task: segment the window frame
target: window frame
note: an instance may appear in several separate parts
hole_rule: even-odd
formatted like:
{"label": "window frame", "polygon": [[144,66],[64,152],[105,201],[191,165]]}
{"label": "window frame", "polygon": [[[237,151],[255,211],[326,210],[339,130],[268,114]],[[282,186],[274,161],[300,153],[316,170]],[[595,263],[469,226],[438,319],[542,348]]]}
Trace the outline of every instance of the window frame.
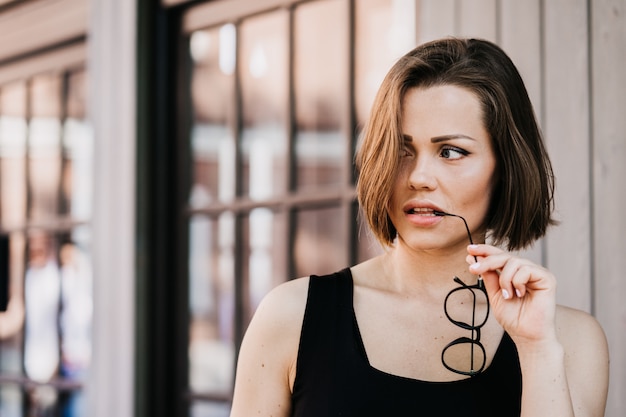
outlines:
{"label": "window frame", "polygon": [[[343,161],[341,165],[341,186],[303,192],[296,190],[294,175],[287,175],[287,194],[258,201],[241,196],[241,178],[237,178],[237,197],[229,202],[219,202],[200,208],[188,206],[190,180],[187,168],[191,162],[189,144],[191,99],[187,94],[191,65],[186,49],[192,31],[232,23],[237,25],[247,18],[281,9],[289,11],[289,51],[287,121],[284,127],[289,137],[288,161],[289,173],[295,170],[295,151],[292,144],[295,136],[293,46],[294,40],[293,13],[297,6],[314,0],[231,0],[227,2],[181,2],[164,0],[159,7],[145,4],[139,9],[138,94],[138,229],[138,258],[147,260],[139,263],[137,279],[138,305],[137,351],[143,354],[137,358],[137,415],[165,416],[174,415],[187,415],[193,402],[230,403],[232,396],[189,391],[187,350],[189,338],[188,287],[188,221],[194,215],[204,215],[214,219],[226,211],[235,215],[235,314],[235,336],[236,356],[247,325],[244,312],[244,279],[241,265],[243,249],[241,245],[244,217],[257,207],[287,214],[287,227],[283,239],[288,242],[287,247],[293,247],[297,213],[302,210],[337,206],[341,212],[343,229],[340,233],[345,244],[344,265],[354,264],[358,256],[358,224],[353,157],[357,139],[354,105],[354,0],[346,0],[348,21],[345,26],[349,55],[346,69],[348,82],[341,94],[347,96],[342,113]],[[237,149],[242,129],[241,110],[241,87],[236,76],[235,93],[236,116],[230,125]],[[294,278],[293,257],[289,253],[286,279]]]}

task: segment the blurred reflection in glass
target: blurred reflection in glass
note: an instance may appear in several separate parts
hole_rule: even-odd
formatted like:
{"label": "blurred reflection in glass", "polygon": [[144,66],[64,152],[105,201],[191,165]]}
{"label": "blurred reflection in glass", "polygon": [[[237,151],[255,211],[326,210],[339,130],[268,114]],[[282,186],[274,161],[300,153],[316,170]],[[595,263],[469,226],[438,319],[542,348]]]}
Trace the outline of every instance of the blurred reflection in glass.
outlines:
{"label": "blurred reflection in glass", "polygon": [[399,57],[416,45],[416,8],[414,0],[360,0],[355,2],[355,22],[356,28],[355,41],[355,99],[357,123],[360,129],[369,116],[369,112],[376,92],[388,70]]}
{"label": "blurred reflection in glass", "polygon": [[342,210],[337,207],[332,207],[312,210],[303,210],[298,212],[296,216],[296,232],[294,254],[296,277],[307,276],[313,273],[320,275],[334,272],[346,266],[348,257],[345,255],[348,249],[346,242],[346,236],[343,235]]}
{"label": "blurred reflection in glass", "polygon": [[62,192],[64,199],[62,206],[63,214],[70,215],[77,220],[88,220],[91,216],[93,149],[94,143],[93,132],[86,119],[86,74],[83,70],[68,74],[67,85],[67,113],[63,125],[63,177]]}
{"label": "blurred reflection in glass", "polygon": [[[22,358],[24,311],[24,274],[26,261],[25,256],[26,239],[22,232],[13,232],[8,236],[9,280],[9,298],[6,311],[0,312],[0,372],[10,375],[21,375],[23,371]],[[21,416],[24,400],[22,388],[18,386],[8,385],[0,385],[0,416]]]}
{"label": "blurred reflection in glass", "polygon": [[248,296],[244,306],[244,311],[245,328],[261,300],[271,289],[284,281],[286,274],[285,252],[287,253],[286,239],[287,215],[283,213],[275,213],[265,208],[258,208],[251,211],[248,217],[244,218],[243,225],[243,239],[244,249],[243,258],[248,260],[248,264],[243,267],[244,285],[244,294]]}
{"label": "blurred reflection in glass", "polygon": [[32,78],[30,86],[31,116],[28,128],[29,179],[30,203],[30,219],[35,220],[41,220],[48,219],[57,215],[60,207],[59,202],[61,170],[61,77],[57,74],[52,75],[43,75]]}
{"label": "blurred reflection in glass", "polygon": [[58,315],[60,306],[61,282],[59,267],[56,261],[55,252],[55,242],[51,236],[44,232],[32,232],[28,237],[28,259],[24,287],[26,314],[24,344],[24,369],[28,377],[39,382],[47,382],[56,374],[60,358],[59,354]]}
{"label": "blurred reflection in glass", "polygon": [[190,407],[190,417],[228,417],[230,414],[230,404],[220,404],[205,402],[194,402]]}
{"label": "blurred reflection in glass", "polygon": [[4,384],[0,386],[0,415],[4,416],[19,417],[23,416],[23,408],[24,396],[21,387],[14,385]]}
{"label": "blurred reflection in glass", "polygon": [[288,10],[281,10],[251,18],[242,22],[241,26],[240,59],[239,71],[241,80],[243,119],[243,128],[241,140],[241,158],[242,194],[256,200],[260,200],[285,193],[287,189],[287,148],[288,58]]}
{"label": "blurred reflection in glass", "polygon": [[295,136],[296,172],[298,188],[332,185],[340,185],[342,169],[346,162],[345,127],[341,124],[349,122],[346,109],[347,97],[349,93],[348,72],[349,47],[348,40],[348,6],[346,0],[329,0],[302,4],[294,10],[294,72],[296,129]]}
{"label": "blurred reflection in glass", "polygon": [[[27,136],[26,119],[27,88],[25,83],[19,82],[2,86],[0,95],[0,228],[5,229],[23,226],[26,220],[26,140]],[[13,375],[20,375],[23,371],[22,363],[23,329],[25,312],[24,299],[25,250],[26,240],[23,233],[14,232],[9,237],[9,298],[6,311],[0,313],[0,372]],[[0,416],[21,416],[25,400],[22,389],[18,386],[2,385],[0,389]]]}
{"label": "blurred reflection in glass", "polygon": [[0,90],[0,220],[3,228],[8,228],[21,226],[25,223],[27,198],[26,183],[26,153],[27,131],[26,114],[27,92],[26,83],[20,82],[3,86]]}
{"label": "blurred reflection in glass", "polygon": [[196,31],[190,36],[190,53],[193,64],[191,79],[191,92],[194,118],[191,134],[191,149],[193,162],[192,171],[192,189],[190,197],[190,205],[197,208],[215,201],[229,201],[234,197],[235,187],[235,143],[232,129],[234,122],[234,81],[236,38],[236,30],[234,25],[228,24],[218,28]]}
{"label": "blurred reflection in glass", "polygon": [[[73,242],[65,242],[60,246],[59,255],[61,278],[61,301],[62,307],[59,320],[61,335],[61,363],[60,372],[62,376],[70,380],[84,382],[91,360],[91,330],[93,306],[92,291],[92,274],[90,257],[84,246]],[[63,417],[77,417],[84,415],[84,401],[83,394],[81,390],[64,394]]]}
{"label": "blurred reflection in glass", "polygon": [[[44,231],[32,231],[28,237],[28,259],[24,285],[25,311],[24,342],[24,370],[27,377],[37,382],[44,383],[49,381],[57,375],[60,363],[60,350],[58,322],[61,296],[61,280],[59,266],[56,260],[56,239]],[[49,415],[57,404],[58,394],[52,386],[44,385],[38,385],[28,389],[29,410],[35,415]]]}
{"label": "blurred reflection in glass", "polygon": [[228,212],[223,214],[216,220],[200,215],[192,217],[189,224],[189,305],[190,312],[189,369],[189,386],[194,391],[227,394],[233,382],[234,353],[233,330],[234,304],[234,269],[235,219],[233,214]]}

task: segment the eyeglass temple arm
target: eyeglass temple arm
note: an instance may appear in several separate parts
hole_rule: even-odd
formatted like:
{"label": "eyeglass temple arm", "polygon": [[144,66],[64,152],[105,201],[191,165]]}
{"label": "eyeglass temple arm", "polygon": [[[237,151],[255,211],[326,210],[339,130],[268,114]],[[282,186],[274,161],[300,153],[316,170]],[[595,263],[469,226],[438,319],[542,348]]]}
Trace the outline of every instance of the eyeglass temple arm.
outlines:
{"label": "eyeglass temple arm", "polygon": [[[454,214],[436,210],[432,212],[437,216],[446,216],[455,217],[461,219],[466,229],[470,244],[474,244],[471,234],[470,230],[466,221],[462,216]],[[478,284],[481,288],[484,284],[482,278],[479,274],[478,279]],[[475,261],[478,262],[477,258],[478,257],[474,256]]]}

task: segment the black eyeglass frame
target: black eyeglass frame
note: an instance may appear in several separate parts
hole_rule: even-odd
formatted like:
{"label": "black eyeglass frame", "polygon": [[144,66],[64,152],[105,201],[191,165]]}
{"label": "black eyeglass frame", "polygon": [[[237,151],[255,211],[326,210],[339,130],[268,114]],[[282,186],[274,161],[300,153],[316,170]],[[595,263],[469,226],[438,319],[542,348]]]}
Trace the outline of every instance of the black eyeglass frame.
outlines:
{"label": "black eyeglass frame", "polygon": [[[460,337],[452,341],[445,346],[442,352],[441,359],[445,368],[455,373],[472,377],[482,372],[486,365],[486,352],[484,347],[480,340],[481,335],[480,330],[486,323],[488,319],[490,310],[488,295],[486,291],[482,277],[480,275],[476,284],[470,285],[465,284],[461,279],[456,276],[452,279],[460,285],[448,293],[444,301],[444,312],[449,321],[460,328],[471,331],[471,337]],[[448,312],[447,304],[449,299],[456,291],[469,290],[472,294],[472,315],[471,324],[453,319]],[[470,343],[470,371],[459,370],[448,365],[445,360],[445,354],[448,349],[452,347],[464,343]],[[487,303],[487,310],[484,320],[478,324],[475,323],[476,317],[476,295],[475,291],[479,291],[483,292]],[[435,211],[435,215],[440,216],[445,216],[456,217],[462,220],[464,224],[469,238],[470,244],[474,243],[466,220],[461,216],[449,213],[439,211]],[[475,346],[479,347],[483,355],[483,360],[481,366],[475,370],[474,351]],[[477,257],[473,258],[477,261]]]}

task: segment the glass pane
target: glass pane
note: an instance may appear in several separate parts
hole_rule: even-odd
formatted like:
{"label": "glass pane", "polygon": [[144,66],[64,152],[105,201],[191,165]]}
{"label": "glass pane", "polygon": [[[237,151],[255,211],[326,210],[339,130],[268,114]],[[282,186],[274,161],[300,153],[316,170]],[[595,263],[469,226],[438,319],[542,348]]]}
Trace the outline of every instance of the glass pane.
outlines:
{"label": "glass pane", "polygon": [[356,29],[354,51],[355,49],[355,102],[358,127],[362,127],[369,114],[374,97],[385,75],[395,61],[416,45],[416,13],[414,0],[360,0],[355,3],[355,19]]}
{"label": "glass pane", "polygon": [[294,259],[296,276],[307,276],[313,274],[323,274],[335,272],[347,266],[347,258],[346,253],[348,249],[344,230],[346,229],[343,223],[343,211],[337,207],[328,208],[299,211],[296,216],[296,234],[294,252]]}
{"label": "glass pane", "polygon": [[27,93],[26,84],[21,82],[3,86],[0,90],[0,217],[1,225],[6,228],[17,227],[25,222],[27,198],[26,185],[26,141],[27,135],[26,112]]}
{"label": "glass pane", "polygon": [[241,25],[240,73],[242,94],[243,128],[241,142],[241,160],[242,194],[256,200],[265,199],[286,192],[288,183],[287,148],[288,59],[288,11],[282,9],[278,11],[245,20]]}
{"label": "glass pane", "polygon": [[66,114],[66,118],[81,120],[85,120],[87,116],[87,101],[88,93],[87,72],[84,70],[77,70],[67,74],[67,91]]}
{"label": "glass pane", "polygon": [[226,404],[206,402],[196,402],[191,405],[190,410],[190,417],[228,417],[230,413],[230,405]]}
{"label": "glass pane", "polygon": [[46,382],[56,375],[60,362],[60,350],[58,326],[58,316],[61,298],[61,275],[57,259],[57,252],[58,242],[55,237],[45,232],[33,232],[28,236],[27,249],[27,262],[24,283],[25,317],[24,329],[24,369],[27,377],[36,381]]}
{"label": "glass pane", "polygon": [[346,138],[342,135],[343,125],[348,119],[346,109],[346,100],[348,92],[348,60],[349,56],[348,39],[348,8],[345,0],[330,0],[306,3],[296,8],[294,16],[294,70],[296,125],[295,147],[297,170],[297,187],[304,188],[313,186],[340,185],[342,169],[345,160]]}
{"label": "glass pane", "polygon": [[23,410],[24,396],[21,388],[14,385],[0,385],[0,415],[3,416],[20,417],[24,415]]}
{"label": "glass pane", "polygon": [[44,75],[33,78],[31,85],[31,106],[32,110],[28,133],[29,171],[28,169],[30,192],[30,215],[32,219],[39,220],[56,216],[59,211],[59,202],[61,170],[61,78],[56,75]]}
{"label": "glass pane", "polygon": [[89,231],[87,227],[74,229],[71,235],[62,239],[59,244],[58,255],[62,286],[61,291],[62,308],[59,322],[61,334],[61,350],[63,358],[60,371],[63,376],[69,379],[82,381],[90,363],[91,357],[91,331],[93,307],[93,286],[92,263],[90,250]]}
{"label": "glass pane", "polygon": [[86,220],[90,218],[91,214],[92,184],[93,176],[93,153],[94,141],[93,132],[86,118],[86,75],[84,71],[79,71],[68,75],[68,92],[67,113],[63,128],[63,151],[64,156],[63,167],[63,213],[80,220]]}
{"label": "glass pane", "polygon": [[243,224],[243,237],[244,251],[243,258],[248,260],[247,265],[244,264],[243,276],[247,278],[244,293],[248,296],[244,304],[245,308],[244,317],[246,321],[243,328],[246,328],[248,323],[261,300],[272,288],[286,280],[286,259],[287,253],[286,240],[287,216],[283,213],[274,213],[270,210],[265,208],[258,208],[251,211],[249,217],[245,218]]}
{"label": "glass pane", "polygon": [[235,218],[232,213],[224,213],[216,220],[203,216],[195,216],[190,219],[189,228],[189,304],[190,311],[189,370],[189,383],[191,390],[198,392],[208,392],[226,394],[230,392],[233,381],[234,361],[233,323],[234,311],[234,276]]}
{"label": "glass pane", "polygon": [[[61,361],[59,374],[69,382],[76,384],[85,384],[91,360],[92,332],[93,295],[92,266],[89,239],[89,229],[85,226],[72,231],[71,235],[59,239],[58,255],[61,278],[61,310],[58,322],[60,331],[61,349]],[[85,415],[85,395],[82,389],[65,393],[59,397],[59,407],[64,415],[81,416]]]}
{"label": "glass pane", "polygon": [[15,232],[8,235],[9,263],[9,298],[6,310],[0,314],[0,373],[12,375],[22,375],[22,356],[23,334],[24,312],[24,299],[23,295],[24,283],[26,243],[26,238],[22,232]]}
{"label": "glass pane", "polygon": [[190,53],[193,64],[191,76],[191,92],[194,118],[191,133],[191,147],[193,163],[192,172],[192,185],[189,204],[194,207],[204,206],[213,201],[228,201],[233,198],[236,190],[235,180],[235,148],[232,128],[234,124],[234,78],[236,42],[236,29],[231,23],[218,28],[193,32],[190,38]]}

